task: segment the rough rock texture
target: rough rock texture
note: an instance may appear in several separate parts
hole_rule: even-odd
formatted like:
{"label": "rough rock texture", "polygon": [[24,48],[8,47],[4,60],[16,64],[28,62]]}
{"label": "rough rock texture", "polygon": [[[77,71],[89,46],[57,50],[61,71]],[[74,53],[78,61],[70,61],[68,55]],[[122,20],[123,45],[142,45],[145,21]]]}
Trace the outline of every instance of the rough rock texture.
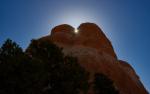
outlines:
{"label": "rough rock texture", "polygon": [[[108,39],[102,31],[96,24],[92,23],[82,23],[78,28],[79,32],[78,33],[74,33],[74,29],[73,27],[66,24],[60,25],[52,29],[51,34],[42,38],[38,40],[47,40],[52,41],[57,45],[61,47],[63,47],[63,52],[67,55],[72,55],[78,58],[80,65],[84,67],[89,73],[90,71],[90,78],[92,81],[93,74],[96,73],[103,73],[113,80],[117,89],[118,88],[119,92],[120,90],[120,94],[148,94],[148,93],[140,81],[139,77],[136,74],[134,70],[128,63],[124,61],[118,60],[110,41]],[[90,91],[89,94],[91,94]]]}

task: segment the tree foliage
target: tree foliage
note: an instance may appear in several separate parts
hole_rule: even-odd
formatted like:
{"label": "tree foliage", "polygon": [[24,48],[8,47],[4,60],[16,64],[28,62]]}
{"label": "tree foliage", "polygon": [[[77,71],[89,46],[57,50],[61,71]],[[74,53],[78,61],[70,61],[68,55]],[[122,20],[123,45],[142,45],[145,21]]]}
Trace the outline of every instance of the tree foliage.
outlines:
{"label": "tree foliage", "polygon": [[7,39],[3,45],[2,45],[0,53],[2,56],[11,57],[22,53],[22,51],[21,47],[18,47],[20,46],[16,44],[16,43],[9,39]]}
{"label": "tree foliage", "polygon": [[64,56],[61,49],[54,44],[50,42],[43,41],[39,42],[40,41],[33,40],[26,52],[23,52],[21,48],[14,42],[10,41],[12,40],[8,40],[2,45],[0,53],[0,62],[1,60],[0,67],[0,94],[79,94],[80,91],[86,91],[85,85],[87,85],[87,81],[88,75],[81,66],[77,63],[77,59],[71,56]]}

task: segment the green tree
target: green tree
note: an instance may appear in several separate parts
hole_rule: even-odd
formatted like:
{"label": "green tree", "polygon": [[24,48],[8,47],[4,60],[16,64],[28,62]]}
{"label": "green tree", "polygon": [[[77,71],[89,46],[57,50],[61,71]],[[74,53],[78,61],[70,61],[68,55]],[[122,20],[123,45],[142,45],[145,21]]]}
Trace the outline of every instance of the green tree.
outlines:
{"label": "green tree", "polygon": [[113,81],[103,74],[95,74],[94,84],[94,88],[95,94],[119,94],[119,92],[115,87],[113,83]]}

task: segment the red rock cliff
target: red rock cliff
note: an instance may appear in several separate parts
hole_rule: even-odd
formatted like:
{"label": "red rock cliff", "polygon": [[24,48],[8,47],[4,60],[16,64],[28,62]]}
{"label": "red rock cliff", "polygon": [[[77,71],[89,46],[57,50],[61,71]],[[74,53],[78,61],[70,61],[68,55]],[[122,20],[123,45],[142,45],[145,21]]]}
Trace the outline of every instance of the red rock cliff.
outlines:
{"label": "red rock cliff", "polygon": [[94,73],[103,73],[113,80],[115,84],[115,86],[119,89],[120,93],[121,94],[148,94],[148,93],[142,84],[139,78],[134,70],[128,63],[124,61],[118,60],[110,41],[108,39],[103,32],[96,24],[92,23],[82,23],[78,28],[79,32],[77,33],[74,32],[74,28],[73,27],[66,24],[60,25],[52,29],[51,34],[51,35],[44,37],[38,40],[47,40],[52,41],[57,45],[64,48],[63,49],[64,54],[68,55],[72,55],[78,58],[80,65],[84,67],[91,75],[91,80],[92,78]]}

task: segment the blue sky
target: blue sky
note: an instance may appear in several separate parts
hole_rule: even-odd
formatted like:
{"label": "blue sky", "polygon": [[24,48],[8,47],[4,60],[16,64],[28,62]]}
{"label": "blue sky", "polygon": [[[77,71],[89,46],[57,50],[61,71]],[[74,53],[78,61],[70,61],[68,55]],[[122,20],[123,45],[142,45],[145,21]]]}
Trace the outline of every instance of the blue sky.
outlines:
{"label": "blue sky", "polygon": [[55,26],[64,23],[70,24],[75,27],[79,26],[82,22],[93,22],[99,25],[111,41],[113,45],[119,59],[124,60],[128,62],[133,66],[137,73],[140,77],[146,88],[150,91],[150,74],[149,76],[150,70],[150,36],[150,0],[0,0],[0,46],[6,38],[10,38],[18,43],[19,45],[25,49],[29,44],[31,39],[39,38],[45,35],[50,34],[50,30]]}

